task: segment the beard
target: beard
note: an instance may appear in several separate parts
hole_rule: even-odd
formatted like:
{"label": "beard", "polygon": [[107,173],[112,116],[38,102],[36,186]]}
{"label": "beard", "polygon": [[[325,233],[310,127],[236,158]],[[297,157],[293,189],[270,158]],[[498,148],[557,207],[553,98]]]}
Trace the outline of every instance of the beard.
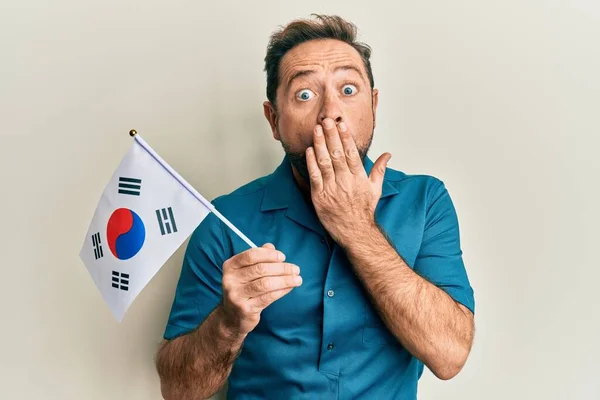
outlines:
{"label": "beard", "polygon": [[[296,169],[302,177],[306,183],[310,186],[310,180],[309,173],[307,165],[306,154],[305,152],[299,152],[292,150],[290,146],[282,140],[281,141],[282,146],[291,163]],[[361,146],[357,144],[357,148],[361,162],[364,166],[364,161],[366,157],[372,142],[373,138],[373,131],[366,145],[365,146]]]}

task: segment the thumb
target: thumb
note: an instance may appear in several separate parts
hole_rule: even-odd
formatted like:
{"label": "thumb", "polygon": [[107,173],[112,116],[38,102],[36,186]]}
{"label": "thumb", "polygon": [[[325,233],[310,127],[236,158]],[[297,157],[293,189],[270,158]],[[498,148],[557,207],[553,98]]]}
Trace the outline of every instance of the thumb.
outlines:
{"label": "thumb", "polygon": [[263,248],[275,249],[275,246],[273,244],[269,243],[265,243],[262,247]]}
{"label": "thumb", "polygon": [[384,178],[387,165],[392,156],[390,153],[384,153],[378,158],[374,164],[370,174],[369,178],[373,184],[375,184],[377,188],[381,188]]}

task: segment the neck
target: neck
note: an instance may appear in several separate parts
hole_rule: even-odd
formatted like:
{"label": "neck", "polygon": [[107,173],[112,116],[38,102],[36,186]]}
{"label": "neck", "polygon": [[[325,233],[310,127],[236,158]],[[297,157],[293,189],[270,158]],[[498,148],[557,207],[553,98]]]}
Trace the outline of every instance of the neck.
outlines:
{"label": "neck", "polygon": [[294,178],[299,189],[303,196],[310,202],[311,202],[311,193],[309,184],[308,184],[293,165],[292,166],[292,170]]}

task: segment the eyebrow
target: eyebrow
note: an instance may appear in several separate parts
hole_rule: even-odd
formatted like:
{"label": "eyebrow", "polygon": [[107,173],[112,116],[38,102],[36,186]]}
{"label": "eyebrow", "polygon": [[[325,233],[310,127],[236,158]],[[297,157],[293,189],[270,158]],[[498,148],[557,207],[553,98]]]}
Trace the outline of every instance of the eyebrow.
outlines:
{"label": "eyebrow", "polygon": [[[289,80],[287,86],[288,91],[292,83],[295,79],[303,76],[307,76],[315,73],[315,70],[299,70],[294,73]],[[334,73],[340,71],[345,71],[352,70],[358,73],[361,78],[365,80],[363,73],[360,69],[353,65],[343,65],[335,68]]]}

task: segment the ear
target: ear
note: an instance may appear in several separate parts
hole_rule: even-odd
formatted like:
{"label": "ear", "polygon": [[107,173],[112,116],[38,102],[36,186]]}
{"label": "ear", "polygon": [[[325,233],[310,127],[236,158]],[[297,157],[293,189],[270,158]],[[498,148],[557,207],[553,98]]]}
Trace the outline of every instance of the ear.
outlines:
{"label": "ear", "polygon": [[263,104],[264,110],[264,114],[271,128],[273,135],[274,139],[279,141],[280,137],[279,133],[277,129],[277,113],[275,108],[273,104],[269,101],[265,101]]}
{"label": "ear", "polygon": [[372,96],[373,118],[373,128],[377,127],[376,126],[376,113],[378,102],[378,93],[379,93],[378,89],[373,89]]}

